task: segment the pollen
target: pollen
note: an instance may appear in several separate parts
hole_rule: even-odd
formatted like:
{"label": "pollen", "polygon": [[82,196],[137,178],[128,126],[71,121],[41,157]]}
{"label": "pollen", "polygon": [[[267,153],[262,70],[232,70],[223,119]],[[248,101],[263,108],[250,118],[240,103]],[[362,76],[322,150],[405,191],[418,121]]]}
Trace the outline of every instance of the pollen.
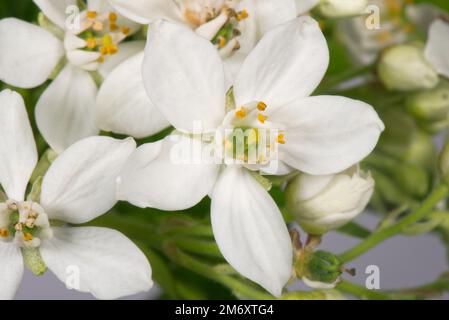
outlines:
{"label": "pollen", "polygon": [[121,28],[121,32],[125,35],[129,35],[130,33],[130,28],[126,26],[122,26]]}
{"label": "pollen", "polygon": [[117,17],[116,13],[112,12],[110,12],[109,15],[109,19],[111,22],[115,22],[117,21]]}
{"label": "pollen", "polygon": [[89,49],[95,49],[97,45],[97,42],[95,38],[88,38],[87,40],[86,38],[86,43],[87,43],[86,47]]}
{"label": "pollen", "polygon": [[257,109],[261,111],[265,111],[267,107],[267,105],[263,102],[262,101],[257,104]]}
{"label": "pollen", "polygon": [[236,110],[235,114],[238,118],[242,119],[245,118],[245,117],[247,113],[244,107],[242,107],[237,111]]}
{"label": "pollen", "polygon": [[115,31],[118,29],[118,25],[114,22],[110,22],[110,23],[109,27],[110,31],[114,32]]}
{"label": "pollen", "polygon": [[284,144],[286,143],[285,139],[285,135],[283,134],[279,134],[277,137],[277,142],[280,144]]}
{"label": "pollen", "polygon": [[9,237],[9,231],[6,229],[0,229],[0,237],[5,238]]}
{"label": "pollen", "polygon": [[237,20],[240,21],[241,21],[248,18],[249,16],[248,12],[245,10],[241,10],[243,11],[238,12],[236,16]]}
{"label": "pollen", "polygon": [[219,36],[221,37],[218,37],[218,46],[220,49],[224,47],[226,44],[226,40],[223,36]]}
{"label": "pollen", "polygon": [[258,121],[263,124],[265,123],[265,121],[269,118],[261,113],[259,113],[258,116]]}
{"label": "pollen", "polygon": [[87,11],[87,17],[90,19],[95,19],[97,16],[97,12],[95,11]]}
{"label": "pollen", "polygon": [[33,240],[33,235],[30,233],[24,233],[23,237],[24,241],[29,241]]}

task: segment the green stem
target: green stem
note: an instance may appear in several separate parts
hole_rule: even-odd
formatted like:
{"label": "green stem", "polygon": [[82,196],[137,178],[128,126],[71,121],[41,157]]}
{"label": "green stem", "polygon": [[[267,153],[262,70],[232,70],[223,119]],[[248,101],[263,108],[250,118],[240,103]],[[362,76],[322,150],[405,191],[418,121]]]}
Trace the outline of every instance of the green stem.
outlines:
{"label": "green stem", "polygon": [[433,209],[436,204],[444,198],[448,196],[449,188],[444,184],[439,184],[426,199],[421,206],[404,218],[395,224],[389,227],[387,227],[374,233],[351,249],[343,253],[339,256],[340,260],[344,263],[348,262],[356,258],[385,240],[397,234],[402,232],[405,227],[422,219],[429,211]]}
{"label": "green stem", "polygon": [[240,280],[228,275],[219,273],[211,266],[196,259],[180,250],[174,251],[170,249],[166,253],[171,258],[180,265],[192,271],[224,285],[234,292],[248,299],[267,300],[272,300],[274,297],[255,288],[244,283],[244,280]]}
{"label": "green stem", "polygon": [[364,238],[368,237],[371,233],[368,229],[354,222],[351,222],[338,229],[339,232],[348,235],[359,238]]}
{"label": "green stem", "polygon": [[344,281],[342,281],[337,287],[337,289],[349,294],[353,296],[361,299],[380,300],[389,300],[394,299],[389,294],[384,292],[373,290],[368,289],[364,287],[350,282]]}

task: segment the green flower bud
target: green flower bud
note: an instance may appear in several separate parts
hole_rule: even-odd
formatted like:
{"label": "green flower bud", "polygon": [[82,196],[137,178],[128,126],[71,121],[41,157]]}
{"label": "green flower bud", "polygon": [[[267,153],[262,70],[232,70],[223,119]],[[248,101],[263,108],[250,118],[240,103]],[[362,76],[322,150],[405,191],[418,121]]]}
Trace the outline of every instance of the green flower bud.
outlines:
{"label": "green flower bud", "polygon": [[323,251],[317,251],[310,254],[306,259],[304,267],[304,272],[302,276],[302,279],[308,286],[319,289],[329,289],[334,287],[338,283],[343,269],[342,264],[336,256],[331,253]]}
{"label": "green flower bud", "polygon": [[363,14],[364,11],[367,6],[368,2],[367,0],[321,0],[318,6],[319,12],[324,16],[330,18],[340,18],[354,16]]}
{"label": "green flower bud", "polygon": [[41,256],[40,252],[38,248],[22,248],[22,253],[24,261],[25,266],[34,274],[37,276],[43,275],[47,270],[47,267]]}
{"label": "green flower bud", "polygon": [[374,181],[369,174],[365,173],[356,166],[334,175],[317,176],[302,174],[293,179],[289,184],[286,190],[286,203],[289,213],[294,216],[303,229],[310,234],[320,235],[334,229],[341,227],[362,212],[369,201],[374,189]]}
{"label": "green flower bud", "polygon": [[425,58],[423,45],[419,43],[406,44],[394,46],[385,50],[382,54],[378,66],[378,75],[380,79],[387,88],[391,90],[408,91],[423,89],[429,89],[433,88],[438,84],[439,80],[437,72]]}
{"label": "green flower bud", "polygon": [[405,103],[408,111],[419,121],[424,124],[425,128],[432,132],[439,131],[447,127],[449,123],[449,82],[445,80],[442,80],[437,87],[429,90],[425,90],[414,93],[408,96]]}

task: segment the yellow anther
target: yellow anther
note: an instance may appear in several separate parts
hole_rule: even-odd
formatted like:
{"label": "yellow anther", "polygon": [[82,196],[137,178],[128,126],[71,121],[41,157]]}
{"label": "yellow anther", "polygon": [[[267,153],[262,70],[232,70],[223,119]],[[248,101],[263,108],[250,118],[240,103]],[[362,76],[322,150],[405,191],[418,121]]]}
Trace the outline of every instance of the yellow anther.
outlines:
{"label": "yellow anther", "polygon": [[257,104],[257,109],[261,111],[265,111],[267,107],[267,105],[263,102],[262,101]]}
{"label": "yellow anther", "polygon": [[259,113],[258,116],[259,123],[260,121],[263,125],[264,124],[268,117],[264,115],[261,113]]}
{"label": "yellow anther", "polygon": [[97,47],[97,42],[95,38],[87,38],[86,41],[87,45],[85,46],[89,49],[95,49],[96,45]]}
{"label": "yellow anther", "polygon": [[125,35],[129,35],[130,33],[130,28],[126,26],[122,26],[121,28],[121,32]]}
{"label": "yellow anther", "polygon": [[220,48],[220,49],[224,47],[226,44],[226,40],[223,36],[219,36],[218,39],[218,48]]}
{"label": "yellow anther", "polygon": [[104,63],[104,56],[100,56],[97,60],[99,64],[100,63]]}
{"label": "yellow anther", "polygon": [[277,141],[279,144],[283,144],[287,143],[285,141],[285,135],[283,134],[279,134],[277,137]]}
{"label": "yellow anther", "polygon": [[87,11],[87,17],[90,19],[95,19],[97,16],[97,12],[95,11]]}
{"label": "yellow anther", "polygon": [[236,110],[235,114],[238,118],[242,119],[245,118],[245,117],[247,113],[244,107],[242,107],[237,111]]}
{"label": "yellow anther", "polygon": [[238,12],[236,17],[238,21],[240,21],[248,18],[249,16],[248,12],[245,10],[241,10],[243,11]]}
{"label": "yellow anther", "polygon": [[104,25],[103,22],[99,21],[95,21],[97,22],[94,22],[93,27],[92,25],[93,30],[98,32],[103,30],[104,29]]}
{"label": "yellow anther", "polygon": [[0,229],[0,237],[5,238],[9,237],[9,231],[6,229]]}
{"label": "yellow anther", "polygon": [[112,23],[113,22],[117,21],[117,17],[116,13],[112,12],[110,12],[109,15],[109,19]]}
{"label": "yellow anther", "polygon": [[108,54],[112,55],[116,54],[118,50],[117,46],[113,45],[110,45],[110,47],[109,45],[107,49],[108,53]]}
{"label": "yellow anther", "polygon": [[103,55],[107,55],[108,54],[108,50],[107,47],[101,47],[100,49],[100,53]]}
{"label": "yellow anther", "polygon": [[33,235],[30,233],[24,233],[23,237],[24,241],[29,241],[33,240]]}
{"label": "yellow anther", "polygon": [[110,31],[114,32],[115,31],[118,29],[118,25],[114,22],[111,22],[109,26]]}

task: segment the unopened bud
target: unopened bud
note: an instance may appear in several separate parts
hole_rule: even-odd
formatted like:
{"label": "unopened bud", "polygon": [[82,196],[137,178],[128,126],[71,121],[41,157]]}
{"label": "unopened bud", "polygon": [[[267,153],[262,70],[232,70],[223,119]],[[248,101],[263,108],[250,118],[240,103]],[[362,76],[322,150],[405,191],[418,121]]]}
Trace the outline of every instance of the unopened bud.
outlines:
{"label": "unopened bud", "polygon": [[[416,118],[426,126],[424,127],[434,128],[438,130],[444,129],[448,122],[449,118],[449,82],[445,80],[442,80],[437,87],[429,90],[425,90],[414,93],[408,96],[406,103],[407,110]],[[441,126],[437,125],[441,123]]]}
{"label": "unopened bud", "polygon": [[323,16],[330,18],[340,18],[354,16],[363,14],[368,2],[367,0],[321,0],[318,6],[318,9]]}
{"label": "unopened bud", "polygon": [[334,287],[340,281],[340,277],[343,269],[342,264],[338,258],[331,253],[323,251],[316,251],[309,256],[306,261],[304,267],[304,273],[302,277],[303,282],[310,287],[317,289],[330,289]]}
{"label": "unopened bud", "polygon": [[394,46],[385,50],[382,54],[378,66],[378,76],[387,89],[403,91],[408,91],[433,88],[438,84],[439,80],[437,72],[427,60],[424,55],[424,46],[419,43],[406,44]]}
{"label": "unopened bud", "polygon": [[289,211],[297,220],[303,229],[310,234],[314,234],[319,235],[340,227],[344,225],[350,221],[363,211],[369,201],[374,189],[374,181],[369,174],[365,173],[356,166],[354,166],[336,175],[316,176],[305,174],[301,174],[290,182],[286,191],[286,197],[287,207]]}

